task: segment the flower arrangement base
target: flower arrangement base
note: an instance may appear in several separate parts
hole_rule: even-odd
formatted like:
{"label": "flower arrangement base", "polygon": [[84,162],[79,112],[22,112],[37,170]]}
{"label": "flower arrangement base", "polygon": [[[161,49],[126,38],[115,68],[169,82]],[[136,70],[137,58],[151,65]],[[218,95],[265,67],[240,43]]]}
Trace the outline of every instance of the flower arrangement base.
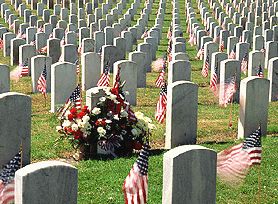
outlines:
{"label": "flower arrangement base", "polygon": [[93,159],[97,158],[97,143],[93,143],[95,144],[85,145],[85,144],[80,146],[79,149],[79,156],[78,160],[84,160]]}

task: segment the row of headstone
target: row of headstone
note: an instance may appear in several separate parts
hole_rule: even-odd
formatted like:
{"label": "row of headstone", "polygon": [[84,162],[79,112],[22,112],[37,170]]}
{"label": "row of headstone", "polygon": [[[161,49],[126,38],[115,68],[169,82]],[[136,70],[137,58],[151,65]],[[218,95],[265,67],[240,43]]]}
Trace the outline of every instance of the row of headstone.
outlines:
{"label": "row of headstone", "polygon": [[[114,73],[115,77],[118,69],[122,70],[121,71],[121,79],[126,82],[125,86],[125,90],[129,92],[129,94],[127,97],[131,105],[136,105],[137,79],[137,74],[138,64],[132,61],[125,60],[125,39],[120,37],[114,39],[114,45],[109,45],[109,44],[101,46],[101,56],[95,52],[86,52],[81,55],[82,73],[82,86],[84,90],[89,90],[96,85],[100,75],[103,71],[104,66],[108,65],[111,70],[110,71]],[[76,68],[73,66],[65,62],[65,63],[56,64],[52,65],[51,74],[55,78],[51,78],[51,87],[55,87],[55,90],[51,90],[51,110],[52,112],[56,111],[58,105],[63,104],[67,97],[73,89],[75,84],[76,78],[72,77],[70,79],[72,80],[67,80],[71,85],[66,87],[62,87],[59,83],[63,77],[69,78],[62,74],[63,72],[60,67],[70,66],[72,68],[66,71],[71,70],[71,73],[67,73],[70,75],[74,75]],[[61,72],[58,71],[55,75],[54,70],[61,70]],[[129,31],[125,31],[124,35],[128,32],[132,34],[133,33]],[[136,61],[144,62],[145,61],[140,59]],[[101,31],[96,31],[95,36]],[[106,26],[105,30],[110,30]],[[142,65],[140,69],[145,69]],[[145,77],[143,86],[145,86]],[[95,42],[99,41],[96,38]],[[58,93],[63,92],[63,95]],[[150,4],[146,4],[147,7]],[[73,59],[70,56],[69,59]],[[147,11],[150,12],[150,9]]]}
{"label": "row of headstone", "polygon": [[[261,50],[256,50],[264,48],[264,45],[259,46],[259,36],[256,36],[255,51],[249,52],[250,43],[243,43],[238,41],[239,37],[235,36],[231,36],[227,38],[227,50],[228,54],[222,52],[218,52],[218,45],[212,37],[208,37],[207,34],[212,34],[204,30],[199,30],[196,35],[201,49],[203,47],[205,56],[204,63],[209,59],[209,67],[211,71],[211,78],[216,70],[220,84],[219,89],[219,101],[221,101],[225,95],[225,81],[234,76],[237,89],[233,99],[235,101],[240,102],[240,112],[238,130],[238,138],[245,137],[253,132],[252,131],[260,125],[266,134],[267,127],[267,123],[268,101],[272,99],[277,100],[277,89],[276,92],[271,87],[277,87],[276,83],[272,80],[276,77],[273,73],[273,66],[276,62],[277,56],[277,41],[266,42],[265,56]],[[200,25],[195,19],[195,13],[190,3],[187,3],[188,7],[187,12],[187,16],[193,32],[199,29]],[[265,61],[269,63],[271,68],[268,75],[269,80],[257,77],[250,77],[257,75],[257,71],[258,65],[264,66]],[[244,58],[248,57],[249,53],[248,72],[249,77],[240,82],[241,74],[241,63]],[[199,2],[202,18],[206,25],[209,25],[210,21],[213,21],[205,5]],[[235,59],[228,59],[232,48],[236,52]],[[221,40],[221,32],[225,32],[225,30],[220,30],[220,42]],[[203,35],[201,38],[198,38],[199,33]],[[254,98],[260,98],[260,100],[254,101]],[[207,15],[202,15],[205,11]],[[252,110],[256,107],[256,111],[252,111]],[[214,69],[215,66],[219,69]],[[209,29],[207,30],[211,31],[213,30]],[[274,60],[268,60],[272,58]],[[271,55],[270,50],[272,50]]]}
{"label": "row of headstone", "polygon": [[[220,39],[220,41],[218,37],[219,44],[223,41],[224,36],[226,36],[227,53],[229,54],[218,52],[218,44],[214,42],[217,37],[217,30],[219,31],[218,27],[211,29],[212,26],[208,27],[211,35],[215,29],[214,38],[206,36],[206,30],[199,30],[199,25],[195,19],[195,15],[194,11],[190,5],[190,3],[187,3],[188,7],[187,12],[190,24],[194,28],[190,28],[196,32],[197,40],[197,46],[199,43],[199,48],[202,47],[204,48],[204,56],[206,56],[203,63],[205,64],[208,56],[209,66],[210,71],[211,69],[211,78],[216,70],[218,78],[222,83],[232,76],[231,74],[224,78],[220,76],[220,70],[224,67],[219,63],[223,60],[227,59],[232,50],[235,49],[236,54],[235,59],[238,60],[237,65],[239,71],[233,71],[233,75],[237,75],[236,78],[240,80],[240,65],[244,57],[248,59],[248,54],[250,45],[248,43],[238,42],[240,37],[233,36],[227,37],[229,35],[229,31],[224,30],[220,30],[220,33],[218,32]],[[258,64],[263,67],[267,67],[269,59],[278,56],[277,46],[277,42],[270,41],[266,43],[266,47],[263,42],[260,36],[256,36],[254,47],[255,50],[249,53],[248,68],[248,76],[256,76],[259,70]],[[201,14],[206,12],[207,15],[202,14],[204,22],[206,22],[206,25],[213,24],[213,20],[210,16],[210,14],[204,4],[200,3]],[[220,86],[220,99],[221,101],[223,90],[223,86]],[[234,100],[238,102],[238,92]],[[199,35],[203,35],[201,39]],[[266,51],[262,52],[263,48]],[[216,66],[218,69],[214,70]],[[225,41],[224,43],[223,43],[225,48]],[[207,20],[204,19],[206,16]],[[240,84],[239,82],[236,83]],[[272,78],[272,76],[269,77]],[[239,86],[238,89],[239,92]]]}
{"label": "row of headstone", "polygon": [[166,127],[165,148],[169,149],[180,145],[189,144],[195,144],[197,136],[197,121],[198,99],[198,85],[191,82],[191,65],[189,61],[188,55],[186,53],[186,46],[185,41],[180,23],[180,6],[178,1],[173,1],[173,12],[171,24],[172,26],[172,32],[169,46],[173,46],[170,54],[172,57],[171,61],[169,62],[168,75],[166,119]]}

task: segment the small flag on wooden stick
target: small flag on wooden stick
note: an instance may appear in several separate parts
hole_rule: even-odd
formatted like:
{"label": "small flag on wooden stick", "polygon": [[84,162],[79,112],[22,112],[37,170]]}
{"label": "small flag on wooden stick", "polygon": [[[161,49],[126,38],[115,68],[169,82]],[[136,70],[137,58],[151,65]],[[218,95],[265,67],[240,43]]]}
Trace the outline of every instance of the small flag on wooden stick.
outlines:
{"label": "small flag on wooden stick", "polygon": [[156,120],[160,123],[164,123],[163,122],[166,117],[166,113],[167,99],[167,85],[168,84],[164,83],[161,88],[158,102],[157,103],[156,111],[155,116]]}
{"label": "small flag on wooden stick", "polygon": [[262,151],[261,140],[261,128],[259,127],[256,131],[248,136],[244,141],[244,142],[222,151],[217,155],[217,173],[220,178],[224,181],[230,184],[234,184],[235,185],[241,183],[247,174],[249,169],[254,165],[259,165],[261,162],[261,155]]}
{"label": "small flag on wooden stick", "polygon": [[123,184],[123,190],[124,194],[125,204],[146,204],[147,202],[148,186],[148,167],[149,151],[150,147],[149,147],[148,143],[147,143],[143,145],[143,149],[141,151],[137,160],[130,171]]}
{"label": "small flag on wooden stick", "polygon": [[47,83],[46,84],[47,80],[46,82],[47,73],[46,66],[44,66],[44,69],[43,69],[41,74],[38,80],[37,85],[37,90],[43,94],[44,96],[45,97],[46,97]]}

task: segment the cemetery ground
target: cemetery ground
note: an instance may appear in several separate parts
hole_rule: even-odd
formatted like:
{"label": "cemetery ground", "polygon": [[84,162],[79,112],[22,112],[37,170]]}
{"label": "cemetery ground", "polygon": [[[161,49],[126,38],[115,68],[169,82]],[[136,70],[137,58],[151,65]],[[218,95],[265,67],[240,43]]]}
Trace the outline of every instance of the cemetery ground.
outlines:
{"label": "cemetery ground", "polygon": [[[16,82],[11,82],[11,91],[32,95],[32,144],[31,148],[32,162],[55,159],[69,162],[77,167],[79,176],[78,183],[78,203],[82,203],[86,204],[91,203],[97,204],[108,203],[123,203],[122,185],[124,180],[137,157],[136,155],[128,158],[121,158],[113,159],[101,158],[97,160],[90,160],[77,162],[70,158],[74,151],[67,141],[58,141],[59,135],[54,129],[59,123],[56,115],[49,112],[50,108],[50,97],[48,94],[46,106],[44,104],[44,97],[40,94],[32,94],[31,81],[30,77],[25,77]],[[275,203],[278,199],[278,106],[278,102],[269,102],[267,136],[262,139],[263,152],[262,155],[262,163],[260,167],[253,167],[242,186],[231,187],[217,180],[217,203],[259,203]],[[209,79],[203,78],[201,74],[202,62],[195,59],[196,53],[196,49],[187,43],[187,54],[189,55],[192,68],[192,81],[199,85],[198,100],[198,132],[197,143],[212,149],[218,152],[226,148],[237,144],[237,125],[239,109],[239,104],[229,105],[227,108],[219,107],[217,99],[209,89]],[[150,139],[152,148],[149,166],[149,180],[148,203],[153,204],[161,203],[162,191],[162,173],[163,153],[167,150],[163,150],[164,142],[165,124],[155,123],[154,114],[160,90],[154,86],[158,73],[152,72],[147,74],[147,88],[138,88],[137,105],[133,110],[143,112],[154,121],[156,128]],[[168,41],[166,37],[171,18],[171,9],[170,1],[167,1],[166,10],[166,14],[163,27],[163,35],[157,54],[158,57],[162,57],[167,49]],[[188,39],[188,33],[186,33],[186,25],[184,13],[184,1],[180,1],[180,15],[184,16],[181,20],[185,38]],[[148,26],[150,27],[154,24],[155,14],[159,2],[155,0],[153,9]],[[9,58],[4,58],[0,51],[0,60],[1,64],[9,64]],[[231,114],[232,128],[228,127]],[[196,11],[197,13],[197,6],[195,1]],[[0,23],[5,24],[1,19]],[[15,67],[10,67],[11,70]]]}

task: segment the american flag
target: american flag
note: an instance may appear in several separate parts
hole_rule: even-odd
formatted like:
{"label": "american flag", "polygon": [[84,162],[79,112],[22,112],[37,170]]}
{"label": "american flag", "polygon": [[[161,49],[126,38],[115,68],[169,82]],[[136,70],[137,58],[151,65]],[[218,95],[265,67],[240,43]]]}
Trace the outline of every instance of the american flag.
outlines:
{"label": "american flag", "polygon": [[248,67],[248,53],[246,53],[241,62],[241,70],[246,76],[246,74]]}
{"label": "american flag", "polygon": [[226,26],[224,20],[221,26],[223,30],[226,30]]}
{"label": "american flag", "polygon": [[159,58],[152,63],[152,67],[155,68],[153,69],[158,71],[162,69],[163,69],[166,64],[167,57],[163,58]]}
{"label": "american flag", "polygon": [[21,155],[19,152],[13,159],[9,161],[9,163],[5,165],[0,175],[0,203],[2,204],[6,204],[13,203],[14,201],[14,181],[15,173],[19,168],[20,170],[21,162]]}
{"label": "american flag", "polygon": [[23,32],[18,31],[17,38],[19,38],[26,39],[26,35],[24,31],[21,31]]}
{"label": "american flag", "polygon": [[159,99],[157,103],[156,111],[155,116],[156,120],[160,123],[164,123],[163,122],[166,116],[167,97],[167,85],[168,84],[164,83],[161,88],[160,93]]}
{"label": "american flag", "polygon": [[0,49],[3,49],[3,45],[4,45],[2,38],[0,38]]}
{"label": "american flag", "polygon": [[120,75],[120,71],[121,67],[119,65],[118,70],[118,72],[117,72],[115,81],[113,87],[113,88],[117,88],[117,90],[120,86],[121,82]]}
{"label": "american flag", "polygon": [[60,45],[61,47],[66,44],[65,38],[64,36],[60,42]]}
{"label": "american flag", "polygon": [[191,46],[193,46],[195,41],[195,33],[193,32],[194,33],[190,33],[190,37],[188,43],[190,43]]}
{"label": "american flag", "polygon": [[73,107],[75,107],[77,109],[81,109],[82,102],[81,97],[80,85],[78,84],[74,91],[73,91],[63,107],[58,111],[58,115],[61,117],[63,117],[67,110],[68,110]]}
{"label": "american flag", "polygon": [[128,117],[129,121],[134,122],[138,121],[137,120],[137,119],[134,112],[131,108],[129,104],[126,106],[126,110],[128,114]]}
{"label": "american flag", "polygon": [[30,45],[36,45],[36,40],[34,38],[30,43]]}
{"label": "american flag", "polygon": [[240,182],[244,179],[250,167],[256,164],[261,164],[261,155],[262,151],[261,140],[261,128],[259,127],[256,131],[247,137],[244,142],[222,151],[217,155],[217,173],[221,179],[232,184]]}
{"label": "american flag", "polygon": [[42,26],[37,29],[39,33],[40,32],[44,32],[43,26]]}
{"label": "american flag", "polygon": [[46,95],[47,84],[46,81],[47,73],[46,66],[44,66],[44,68],[38,80],[37,85],[37,90],[43,94],[45,97]]}
{"label": "american flag", "polygon": [[77,50],[80,55],[82,51],[82,45],[79,45],[78,48],[78,50]]}
{"label": "american flag", "polygon": [[165,74],[165,72],[162,68],[161,72],[160,72],[158,77],[155,82],[156,87],[160,87],[160,89],[165,82],[164,80]]}
{"label": "american flag", "polygon": [[74,64],[75,66],[76,64],[76,73],[77,75],[80,74],[80,67],[79,60],[77,59]]}
{"label": "american flag", "polygon": [[50,32],[49,39],[50,39],[54,37],[52,32],[51,34]]}
{"label": "american flag", "polygon": [[201,59],[203,57],[204,53],[204,46],[202,46],[197,53],[197,56],[195,56],[199,59]]}
{"label": "american flag", "polygon": [[103,73],[102,73],[98,82],[97,81],[97,86],[104,86],[108,87],[110,82],[110,78],[109,69],[108,63],[105,68]]}
{"label": "american flag", "polygon": [[146,29],[143,34],[142,33],[141,39],[143,39],[148,36],[148,29]]}
{"label": "american flag", "polygon": [[172,40],[169,40],[168,44],[167,51],[168,54],[172,52]]}
{"label": "american flag", "polygon": [[145,204],[147,203],[148,183],[148,167],[149,151],[150,147],[147,143],[143,145],[143,149],[141,151],[137,160],[130,171],[123,184],[123,190],[124,194],[125,204]]}
{"label": "american flag", "polygon": [[15,25],[15,22],[13,22],[10,26],[9,24],[9,29],[13,30]]}
{"label": "american flag", "polygon": [[261,65],[259,65],[258,69],[257,76],[261,78],[264,78],[264,75],[263,70]]}
{"label": "american flag", "polygon": [[233,76],[228,79],[227,80],[224,85],[224,93],[222,97],[223,97],[220,103],[220,105],[228,106],[226,105],[230,102],[232,102],[232,99],[235,92],[236,94],[236,78],[237,77]]}
{"label": "american flag", "polygon": [[82,101],[81,96],[80,85],[78,84],[74,91],[72,93],[68,100],[72,103],[73,103],[76,108],[77,109],[81,109],[81,105]]}
{"label": "american flag", "polygon": [[217,89],[218,79],[218,74],[217,76],[218,69],[216,65],[215,67],[210,81],[210,88],[213,92],[215,95],[216,95],[218,88]]}
{"label": "american flag", "polygon": [[208,35],[210,35],[210,29],[209,24],[206,29],[207,36]]}
{"label": "american flag", "polygon": [[209,62],[209,55],[207,55],[204,65],[201,72],[203,77],[207,77],[208,76],[210,63]]}
{"label": "american flag", "polygon": [[219,50],[220,52],[224,52],[225,47],[224,42],[224,40],[222,40],[219,46]]}
{"label": "american flag", "polygon": [[37,51],[41,54],[46,54],[47,52],[47,46],[45,46],[40,49]]}
{"label": "american flag", "polygon": [[168,55],[168,62],[171,62],[172,60],[172,40],[169,40],[168,45],[167,51]]}
{"label": "american flag", "polygon": [[58,62],[63,62],[62,52],[58,60]]}
{"label": "american flag", "polygon": [[220,38],[220,32],[216,35],[215,36],[213,40],[213,42],[218,43],[218,42]]}
{"label": "american flag", "polygon": [[229,55],[229,59],[235,59],[236,57],[236,45],[234,45],[234,47],[231,51]]}
{"label": "american flag", "polygon": [[172,38],[172,26],[170,26],[168,30],[167,37],[169,40]]}
{"label": "american flag", "polygon": [[18,66],[21,68],[21,76],[28,76],[29,74],[28,59],[26,59],[23,63]]}

